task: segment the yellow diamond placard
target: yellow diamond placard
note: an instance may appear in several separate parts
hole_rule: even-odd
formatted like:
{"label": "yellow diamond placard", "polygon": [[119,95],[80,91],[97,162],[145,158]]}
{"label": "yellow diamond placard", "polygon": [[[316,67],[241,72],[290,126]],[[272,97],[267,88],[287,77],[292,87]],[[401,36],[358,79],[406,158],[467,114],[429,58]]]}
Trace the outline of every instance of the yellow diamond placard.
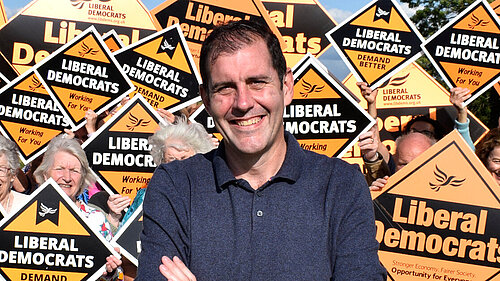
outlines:
{"label": "yellow diamond placard", "polygon": [[330,41],[358,81],[365,81],[374,88],[379,86],[400,70],[418,58],[421,54],[421,45],[423,38],[406,14],[395,0],[372,1],[348,19],[328,32],[326,36]]}

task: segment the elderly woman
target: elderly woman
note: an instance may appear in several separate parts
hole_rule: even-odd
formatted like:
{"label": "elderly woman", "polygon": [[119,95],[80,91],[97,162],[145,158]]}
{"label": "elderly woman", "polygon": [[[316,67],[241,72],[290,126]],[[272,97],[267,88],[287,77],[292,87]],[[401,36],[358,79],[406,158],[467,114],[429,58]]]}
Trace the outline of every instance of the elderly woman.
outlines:
{"label": "elderly woman", "polygon": [[[86,205],[83,201],[77,200],[77,196],[83,193],[86,187],[96,181],[91,172],[86,155],[77,140],[63,137],[65,136],[61,135],[51,140],[47,147],[47,150],[40,165],[34,173],[36,181],[41,184],[49,178],[53,179],[77,206],[83,215],[89,219],[90,227],[97,230],[103,235],[106,240],[110,241],[112,237],[109,224],[104,214]],[[106,269],[108,273],[106,280],[112,279],[116,279],[116,276],[113,277],[111,273],[116,271],[117,267],[121,265],[121,261],[113,256],[107,257]]]}
{"label": "elderly woman", "polygon": [[[205,153],[215,148],[214,142],[201,124],[197,123],[189,123],[184,115],[175,117],[175,121],[166,125],[160,125],[160,129],[152,136],[148,140],[152,148],[150,152],[156,165],[167,163],[177,160],[182,160],[190,157],[198,153]],[[139,190],[133,202],[122,220],[121,225],[126,222],[143,201],[146,189],[144,188]],[[125,280],[133,280],[136,273],[136,267],[125,259],[124,264]]]}
{"label": "elderly woman", "polygon": [[493,177],[500,186],[500,128],[494,128],[489,131],[481,140],[476,146],[476,154],[482,162],[491,173]]}
{"label": "elderly woman", "polygon": [[17,192],[12,189],[14,180],[16,179],[16,175],[19,169],[19,164],[18,151],[15,143],[0,135],[0,204],[8,215],[23,205],[28,200],[28,195]]}

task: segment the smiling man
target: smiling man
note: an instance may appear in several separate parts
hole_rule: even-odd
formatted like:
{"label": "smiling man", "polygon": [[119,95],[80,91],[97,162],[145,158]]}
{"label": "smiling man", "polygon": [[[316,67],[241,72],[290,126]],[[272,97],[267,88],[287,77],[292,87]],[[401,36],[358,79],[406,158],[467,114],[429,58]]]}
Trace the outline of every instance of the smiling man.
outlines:
{"label": "smiling man", "polygon": [[293,78],[281,51],[278,39],[267,27],[254,22],[240,21],[217,27],[205,41],[201,50],[200,67],[204,83],[200,88],[202,99],[223,138],[219,148],[209,153],[159,166],[149,184],[144,204],[144,229],[141,235],[142,246],[137,280],[302,280],[385,280],[385,271],[378,261],[372,202],[364,178],[358,169],[338,159],[333,159],[302,149],[292,135],[284,131],[283,120],[284,107],[291,103],[293,96]]}

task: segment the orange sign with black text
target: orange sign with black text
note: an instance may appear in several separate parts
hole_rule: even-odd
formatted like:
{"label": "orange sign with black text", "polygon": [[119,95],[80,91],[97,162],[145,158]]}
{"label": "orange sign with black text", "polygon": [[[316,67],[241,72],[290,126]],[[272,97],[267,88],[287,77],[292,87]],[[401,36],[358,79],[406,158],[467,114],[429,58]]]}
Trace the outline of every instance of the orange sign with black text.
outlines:
{"label": "orange sign with black text", "polygon": [[423,38],[406,14],[395,0],[379,0],[371,2],[355,14],[326,34],[328,38],[358,81],[365,81],[374,88],[378,87],[396,73],[416,59],[421,55],[421,45]]}
{"label": "orange sign with black text", "polygon": [[295,136],[302,148],[332,157],[341,157],[357,140],[359,135],[367,131],[375,122],[359,104],[348,90],[328,73],[320,62],[309,53],[293,70],[294,80],[294,96],[291,104],[285,107],[283,118],[285,129]]}
{"label": "orange sign with black text", "polygon": [[198,93],[201,79],[184,37],[177,23],[149,36],[114,53],[115,58],[121,65],[123,70],[131,80],[135,87],[131,95],[140,94],[156,109],[161,108],[174,112],[201,100]]}
{"label": "orange sign with black text", "polygon": [[88,110],[92,110],[99,114],[110,108],[133,90],[133,85],[121,68],[118,63],[94,28],[90,27],[65,45],[53,53],[42,62],[34,67],[42,80],[43,84],[51,95],[57,102],[62,112],[71,123],[74,130],[86,124],[85,115]]}
{"label": "orange sign with black text", "polygon": [[70,126],[69,120],[66,119],[50,96],[42,82],[41,78],[33,70],[29,70],[11,82],[0,91],[0,129],[5,136],[15,142],[19,148],[20,156],[21,161],[26,164],[34,159],[43,153],[49,141],[54,137],[62,133],[64,129]]}
{"label": "orange sign with black text", "polygon": [[5,25],[0,30],[0,37],[3,41],[0,45],[0,50],[14,67],[22,74],[34,65],[40,62],[51,53],[71,40],[90,26],[94,26],[100,35],[115,29],[126,46],[156,31],[151,15],[147,9],[140,0],[35,0],[31,2]]}
{"label": "orange sign with black text", "polygon": [[[456,110],[450,102],[449,97],[450,93],[421,67],[414,62],[396,74],[389,80],[378,88],[378,92],[376,100],[377,114],[377,122],[381,139],[391,152],[395,153],[395,140],[402,132],[408,122],[414,117],[422,115],[438,121],[446,133],[454,129],[457,116]],[[469,130],[473,141],[477,141],[488,129],[482,122],[469,111],[468,116],[470,121],[469,126]],[[361,100],[360,105],[366,109],[367,105],[366,101],[362,96],[358,86],[356,84],[356,80],[351,73],[344,79],[343,84]],[[354,150],[345,154],[344,159],[350,162],[354,161],[360,163],[362,162],[360,151],[358,146],[353,146]]]}
{"label": "orange sign with black text", "polygon": [[97,229],[98,225],[92,226],[92,222],[88,221],[85,215],[57,184],[54,180],[50,178],[36,190],[27,203],[4,221],[0,226],[0,238],[2,245],[0,252],[0,279],[9,281],[28,280],[62,280],[66,281],[97,280],[105,270],[106,258],[111,255],[119,256],[103,236],[110,233],[102,233],[101,228]]}
{"label": "orange sign with black text", "polygon": [[[244,19],[253,21],[260,20],[264,21],[278,37],[282,41],[280,33],[271,20],[264,6],[260,0],[199,0],[195,1],[191,0],[168,0],[151,10],[156,27],[158,31],[175,24],[179,24],[195,62],[198,66],[201,47],[202,43],[214,27],[225,22]],[[283,49],[285,45],[282,40]]]}
{"label": "orange sign with black text", "polygon": [[151,148],[148,142],[148,138],[159,128],[159,124],[165,122],[141,95],[137,94],[129,101],[108,121],[81,146],[85,151],[91,168],[98,178],[98,182],[111,194],[119,194],[130,197],[132,199],[136,196],[137,190],[147,185],[153,173],[156,166],[150,153]]}
{"label": "orange sign with black text", "polygon": [[455,130],[391,177],[382,192],[371,192],[374,204],[377,232],[376,237],[380,244],[379,255],[381,263],[386,267],[390,280],[400,281],[407,280],[464,280],[475,281],[500,280],[500,269],[498,265],[500,260],[498,234],[500,230],[500,190],[497,183],[461,137],[457,131]]}
{"label": "orange sign with black text", "polygon": [[330,43],[324,35],[338,24],[331,18],[331,16],[317,0],[298,0],[294,1],[280,0],[263,0],[262,2],[268,11],[270,17],[280,32],[287,47],[283,50],[288,66],[292,67],[298,63],[307,52],[317,57],[323,54],[330,46]]}
{"label": "orange sign with black text", "polygon": [[500,0],[497,0],[491,3],[490,4],[497,15],[498,16],[500,16]]}
{"label": "orange sign with black text", "polygon": [[472,97],[465,101],[464,106],[470,103],[500,80],[500,53],[498,50],[500,47],[499,37],[500,33],[500,20],[486,0],[480,0],[475,2],[441,29],[426,40],[422,46],[427,56],[450,88],[457,87],[467,88],[471,90]]}

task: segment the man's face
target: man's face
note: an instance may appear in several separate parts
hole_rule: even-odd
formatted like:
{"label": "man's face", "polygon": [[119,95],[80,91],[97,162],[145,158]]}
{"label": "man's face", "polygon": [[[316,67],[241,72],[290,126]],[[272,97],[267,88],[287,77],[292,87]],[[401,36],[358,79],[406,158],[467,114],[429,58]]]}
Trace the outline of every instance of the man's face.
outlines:
{"label": "man's face", "polygon": [[290,103],[293,97],[293,78],[289,68],[283,82],[279,79],[276,71],[272,66],[271,58],[265,42],[259,38],[255,42],[231,54],[222,53],[210,67],[210,79],[208,87],[208,93],[201,89],[202,97],[208,111],[213,118],[226,143],[228,149],[247,154],[257,154],[276,148],[283,139],[283,108]]}

